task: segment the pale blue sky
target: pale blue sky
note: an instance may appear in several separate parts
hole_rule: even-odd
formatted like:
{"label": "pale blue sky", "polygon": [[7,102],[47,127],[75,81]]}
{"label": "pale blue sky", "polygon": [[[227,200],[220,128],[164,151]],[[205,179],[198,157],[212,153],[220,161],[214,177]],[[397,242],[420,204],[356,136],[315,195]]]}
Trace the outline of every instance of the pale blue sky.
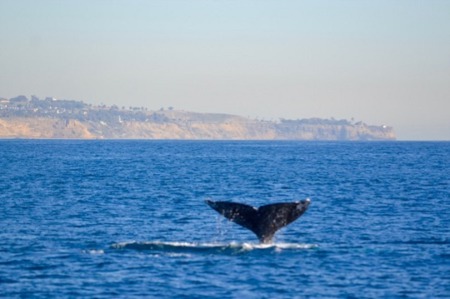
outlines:
{"label": "pale blue sky", "polygon": [[200,0],[170,1],[114,1],[0,0],[0,96],[9,98],[21,94],[80,100],[94,104],[147,107],[152,110],[172,106],[178,109],[201,112],[220,112],[267,119],[289,118],[330,117],[360,120],[372,124],[393,125],[400,140],[450,140],[450,1],[399,1],[299,1]]}

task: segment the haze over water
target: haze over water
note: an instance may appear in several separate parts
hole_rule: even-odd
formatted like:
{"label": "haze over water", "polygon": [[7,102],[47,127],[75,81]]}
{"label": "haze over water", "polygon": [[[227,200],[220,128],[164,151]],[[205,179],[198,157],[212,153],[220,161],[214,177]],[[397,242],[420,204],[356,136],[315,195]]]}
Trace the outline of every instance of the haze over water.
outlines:
{"label": "haze over water", "polygon": [[21,94],[79,100],[94,104],[146,107],[152,110],[170,106],[188,111],[227,113],[264,119],[294,119],[311,117],[345,119],[395,127],[399,140],[450,140],[449,102],[450,46],[450,1],[426,1],[411,0],[391,1],[153,1],[51,1],[8,0],[0,2],[0,35],[2,39],[0,50],[0,96],[10,98]]}

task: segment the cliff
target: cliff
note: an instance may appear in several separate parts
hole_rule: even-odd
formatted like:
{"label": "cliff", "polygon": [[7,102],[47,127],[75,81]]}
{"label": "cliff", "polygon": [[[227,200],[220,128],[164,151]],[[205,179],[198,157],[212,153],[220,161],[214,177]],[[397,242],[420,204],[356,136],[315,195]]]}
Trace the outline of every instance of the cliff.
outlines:
{"label": "cliff", "polygon": [[25,138],[96,139],[181,139],[226,140],[395,140],[395,133],[391,127],[383,126],[371,126],[361,122],[353,123],[345,120],[323,119],[312,119],[269,121],[256,120],[233,115],[189,112],[173,110],[148,111],[144,108],[119,109],[118,107],[92,107],[81,102],[69,101],[59,101],[52,99],[40,100],[35,98],[30,101],[24,96],[0,102],[0,138]]}

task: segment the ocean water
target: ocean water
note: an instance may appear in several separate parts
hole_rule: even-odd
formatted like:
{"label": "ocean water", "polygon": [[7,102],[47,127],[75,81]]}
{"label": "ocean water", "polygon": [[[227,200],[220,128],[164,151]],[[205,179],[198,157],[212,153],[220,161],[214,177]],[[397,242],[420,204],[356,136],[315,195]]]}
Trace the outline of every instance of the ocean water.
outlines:
{"label": "ocean water", "polygon": [[[0,296],[8,298],[350,298],[450,298],[450,142],[348,142],[131,141],[0,140]],[[251,232],[226,220],[205,204],[204,199],[237,201],[255,206],[310,198],[311,204],[307,212],[295,222],[279,231],[273,244],[261,246]]]}

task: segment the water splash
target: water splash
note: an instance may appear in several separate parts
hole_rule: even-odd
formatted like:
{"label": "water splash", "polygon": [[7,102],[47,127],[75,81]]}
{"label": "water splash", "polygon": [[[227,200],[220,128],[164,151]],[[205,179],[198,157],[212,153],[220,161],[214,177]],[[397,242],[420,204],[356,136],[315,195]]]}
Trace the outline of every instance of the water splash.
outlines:
{"label": "water splash", "polygon": [[206,243],[184,242],[175,242],[153,241],[139,242],[133,241],[131,242],[125,242],[115,243],[110,246],[111,249],[125,250],[150,251],[155,251],[177,253],[187,252],[190,253],[241,253],[254,251],[267,252],[280,252],[286,250],[292,251],[313,249],[319,246],[315,244],[287,243],[277,243],[267,244],[230,242],[232,243]]}

